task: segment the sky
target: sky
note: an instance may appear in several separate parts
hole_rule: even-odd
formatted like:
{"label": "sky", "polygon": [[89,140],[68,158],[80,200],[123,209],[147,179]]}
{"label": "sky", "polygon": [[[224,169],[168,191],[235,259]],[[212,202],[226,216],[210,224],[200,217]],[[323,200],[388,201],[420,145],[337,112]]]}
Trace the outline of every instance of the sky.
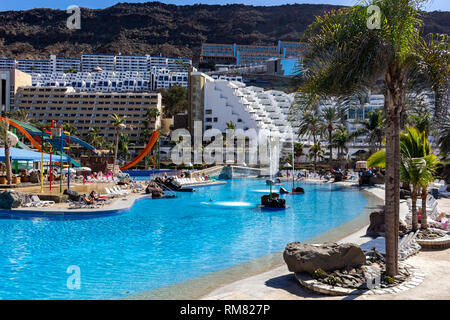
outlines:
{"label": "sky", "polygon": [[[0,0],[0,11],[17,10],[25,10],[35,8],[42,8],[65,9],[71,5],[95,9],[106,8],[120,2],[138,3],[147,1],[131,0],[26,0],[12,1]],[[249,5],[261,5],[265,6],[276,5],[300,3],[319,4],[351,5],[356,3],[356,0],[271,0],[195,0],[191,1],[185,0],[160,0],[160,2],[182,5],[198,3],[207,4],[222,4],[241,3]],[[426,7],[427,12],[436,10],[445,11],[450,11],[450,0],[430,0]]]}

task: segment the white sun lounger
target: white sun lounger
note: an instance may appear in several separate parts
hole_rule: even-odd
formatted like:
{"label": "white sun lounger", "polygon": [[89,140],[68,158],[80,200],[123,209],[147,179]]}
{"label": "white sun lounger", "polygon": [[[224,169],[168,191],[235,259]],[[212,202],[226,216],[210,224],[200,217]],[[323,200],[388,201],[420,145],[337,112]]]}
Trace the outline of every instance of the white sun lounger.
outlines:
{"label": "white sun lounger", "polygon": [[[415,241],[415,237],[416,237],[419,230],[415,232],[411,232],[399,239],[399,251],[398,255],[400,260],[404,260],[413,255],[417,253],[421,248],[419,244]],[[385,241],[386,241],[385,237],[379,237],[369,241],[365,243],[360,246],[363,251],[368,252],[372,251],[375,246],[377,251],[384,256],[386,254],[385,249]]]}

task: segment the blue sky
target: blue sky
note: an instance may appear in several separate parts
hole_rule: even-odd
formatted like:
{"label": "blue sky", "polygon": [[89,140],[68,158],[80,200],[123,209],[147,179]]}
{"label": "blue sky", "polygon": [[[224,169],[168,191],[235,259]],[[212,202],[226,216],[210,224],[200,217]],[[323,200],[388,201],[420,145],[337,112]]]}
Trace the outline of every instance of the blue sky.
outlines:
{"label": "blue sky", "polygon": [[[27,0],[11,1],[1,0],[0,7],[0,11],[15,10],[23,10],[35,8],[46,8],[65,9],[71,5],[77,5],[81,7],[93,8],[95,9],[108,7],[120,2],[129,2],[134,3],[145,2],[147,1],[131,0],[64,0]],[[295,1],[289,0],[195,0],[191,1],[183,0],[161,0],[160,2],[175,4],[192,4],[196,3],[213,4],[242,3],[250,5],[274,5],[300,3],[323,4],[330,4],[351,5],[355,3],[355,0],[299,0]],[[444,11],[450,11],[450,0],[430,0],[426,8],[427,11],[439,10]]]}

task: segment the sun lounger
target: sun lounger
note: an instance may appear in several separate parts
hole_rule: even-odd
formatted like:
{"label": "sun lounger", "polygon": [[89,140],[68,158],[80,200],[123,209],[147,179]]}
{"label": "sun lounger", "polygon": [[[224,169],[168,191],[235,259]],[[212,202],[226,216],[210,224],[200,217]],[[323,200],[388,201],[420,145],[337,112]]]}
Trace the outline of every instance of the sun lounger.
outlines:
{"label": "sun lounger", "polygon": [[34,205],[31,206],[53,206],[55,203],[55,201],[46,201],[40,200],[38,196],[36,195],[32,195],[31,198],[31,200]]}
{"label": "sun lounger", "polygon": [[116,186],[114,188],[113,186],[113,191],[114,191],[119,194],[124,194],[124,195],[128,194],[132,192],[132,190],[127,190],[119,188],[121,187]]}
{"label": "sun lounger", "polygon": [[446,185],[442,185],[438,190],[439,194],[440,197],[449,198],[450,198],[450,193],[448,190],[447,192],[447,187]]}
{"label": "sun lounger", "polygon": [[[416,237],[419,230],[415,232],[411,232],[399,239],[399,246],[398,250],[399,260],[404,260],[413,255],[417,253],[421,248],[419,244],[415,241],[415,237]],[[384,256],[386,254],[385,249],[385,241],[386,241],[385,237],[379,237],[369,241],[365,243],[360,246],[363,251],[367,252],[371,252],[374,246],[378,252]]]}

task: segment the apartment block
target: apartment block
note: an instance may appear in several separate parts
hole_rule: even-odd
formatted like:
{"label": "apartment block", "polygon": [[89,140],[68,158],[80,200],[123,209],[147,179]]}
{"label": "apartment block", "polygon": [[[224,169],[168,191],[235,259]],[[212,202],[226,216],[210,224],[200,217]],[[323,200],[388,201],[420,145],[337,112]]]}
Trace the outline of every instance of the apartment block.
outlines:
{"label": "apartment block", "polygon": [[205,62],[212,61],[216,63],[224,63],[240,65],[261,64],[267,60],[273,58],[277,58],[300,57],[306,48],[306,44],[298,42],[278,41],[278,45],[272,46],[251,45],[231,44],[210,44],[206,43],[202,44],[202,48],[201,52],[200,61]]}
{"label": "apartment block", "polygon": [[12,109],[12,107],[14,104],[16,94],[19,88],[25,86],[30,86],[32,81],[31,76],[14,68],[8,69],[0,69],[0,112],[6,112]]}
{"label": "apartment block", "polygon": [[49,60],[17,60],[17,69],[23,72],[28,73],[49,73],[53,71],[52,66],[52,65]]}
{"label": "apartment block", "polygon": [[265,130],[270,131],[272,134],[286,137],[288,139],[292,138],[293,130],[288,121],[289,109],[294,100],[294,94],[287,94],[281,91],[273,90],[266,91],[262,88],[251,86],[247,86],[241,82],[222,79],[214,79],[202,73],[191,73],[192,88],[189,93],[192,98],[190,111],[191,117],[190,121],[192,126],[194,120],[203,120],[204,130],[215,128],[223,132],[227,130],[227,123],[232,122],[236,129],[244,129],[242,130],[255,129],[256,131]]}
{"label": "apartment block", "polygon": [[17,61],[14,59],[4,58],[0,58],[0,69],[15,69],[16,67]]}
{"label": "apartment block", "polygon": [[50,57],[50,61],[52,69],[51,73],[56,72],[68,72],[69,70],[73,72],[80,72],[81,70],[81,61],[80,59],[72,58],[64,58],[56,57],[55,55],[51,55]]}
{"label": "apartment block", "polygon": [[147,54],[146,56],[128,55],[118,55],[116,56],[115,65],[115,71],[121,72],[130,71],[143,72],[147,72],[148,70],[149,58],[150,58]]}
{"label": "apartment block", "polygon": [[90,72],[94,70],[99,67],[104,71],[115,71],[115,63],[116,59],[114,55],[110,54],[82,54],[81,57],[82,72]]}
{"label": "apartment block", "polygon": [[27,111],[30,118],[43,122],[54,120],[60,123],[68,123],[77,130],[75,134],[82,139],[86,137],[91,129],[98,128],[99,134],[113,142],[116,135],[115,130],[112,126],[111,114],[116,114],[122,117],[126,117],[125,123],[128,127],[121,132],[128,135],[130,143],[140,147],[144,145],[138,140],[144,129],[154,130],[161,125],[161,117],[152,120],[149,129],[146,125],[147,110],[152,108],[156,109],[161,113],[162,98],[160,93],[99,93],[77,92],[73,87],[36,87],[29,86],[19,88],[15,97],[14,109],[23,109]]}

